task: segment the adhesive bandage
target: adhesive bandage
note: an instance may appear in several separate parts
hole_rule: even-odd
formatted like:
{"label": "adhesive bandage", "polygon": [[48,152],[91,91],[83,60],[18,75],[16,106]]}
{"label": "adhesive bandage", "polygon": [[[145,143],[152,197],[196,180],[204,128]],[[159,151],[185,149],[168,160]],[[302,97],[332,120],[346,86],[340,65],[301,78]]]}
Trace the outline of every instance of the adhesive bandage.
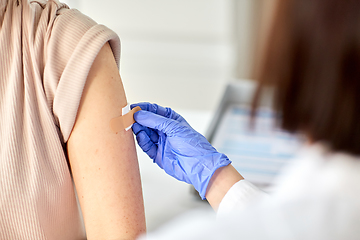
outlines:
{"label": "adhesive bandage", "polygon": [[132,126],[132,125],[135,121],[133,116],[135,112],[136,112],[142,109],[138,106],[130,110],[130,106],[129,104],[123,108],[122,111],[122,116],[117,117],[112,119],[110,122],[110,127],[113,132],[117,132],[116,133],[125,129],[127,132]]}

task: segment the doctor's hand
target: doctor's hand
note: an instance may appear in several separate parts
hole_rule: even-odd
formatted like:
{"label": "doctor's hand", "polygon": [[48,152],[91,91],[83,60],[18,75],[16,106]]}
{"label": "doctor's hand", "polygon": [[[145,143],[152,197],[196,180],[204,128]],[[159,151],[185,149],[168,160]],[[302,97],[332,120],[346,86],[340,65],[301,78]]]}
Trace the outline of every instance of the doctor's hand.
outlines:
{"label": "doctor's hand", "polygon": [[205,198],[207,187],[212,176],[217,169],[231,163],[227,156],[219,152],[208,142],[204,136],[197,132],[188,124],[184,118],[171,109],[162,107],[156,104],[145,103],[131,104],[131,109],[139,105],[142,110],[135,113],[134,116],[135,122],[132,128],[136,136],[137,142],[144,152],[161,168],[168,174],[179,180],[193,185],[203,199]]}

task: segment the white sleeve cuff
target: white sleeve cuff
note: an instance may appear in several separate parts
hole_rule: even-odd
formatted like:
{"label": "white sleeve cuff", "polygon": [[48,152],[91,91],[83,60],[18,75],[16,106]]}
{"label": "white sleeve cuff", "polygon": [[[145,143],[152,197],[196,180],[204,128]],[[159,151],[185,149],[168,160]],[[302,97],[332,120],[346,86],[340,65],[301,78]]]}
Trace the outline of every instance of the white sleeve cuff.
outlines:
{"label": "white sleeve cuff", "polygon": [[232,212],[235,210],[239,211],[245,208],[250,203],[256,200],[268,197],[268,194],[264,192],[250,182],[246,180],[241,180],[236,183],[231,187],[222,200],[219,206],[217,213],[218,217],[224,214],[227,214]]}

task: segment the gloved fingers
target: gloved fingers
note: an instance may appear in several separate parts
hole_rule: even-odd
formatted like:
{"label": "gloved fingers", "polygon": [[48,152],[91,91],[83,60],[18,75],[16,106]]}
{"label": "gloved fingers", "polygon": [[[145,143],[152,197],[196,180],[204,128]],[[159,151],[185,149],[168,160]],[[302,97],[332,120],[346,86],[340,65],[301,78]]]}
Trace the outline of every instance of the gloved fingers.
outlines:
{"label": "gloved fingers", "polygon": [[151,112],[145,111],[139,111],[134,114],[134,118],[137,123],[146,127],[150,128],[155,129],[166,134],[171,134],[175,130],[178,123],[177,121],[167,118]]}
{"label": "gloved fingers", "polygon": [[170,108],[166,107],[163,107],[159,105],[155,104],[151,104],[152,106],[152,110],[150,110],[151,112],[156,113],[164,117],[169,118],[174,120],[178,120],[179,121],[184,119],[180,116],[180,115]]}
{"label": "gloved fingers", "polygon": [[[163,116],[170,118],[174,120],[176,120],[180,122],[184,122],[187,123],[185,119],[179,114],[175,111],[170,108],[167,108],[161,107],[161,111],[165,111],[164,112]],[[159,109],[158,112],[160,109],[159,107]],[[160,115],[162,115],[161,113]]]}
{"label": "gloved fingers", "polygon": [[179,114],[170,108],[166,107],[163,107],[157,104],[153,104],[146,102],[142,102],[142,103],[131,104],[131,108],[133,108],[137,106],[141,107],[141,109],[147,111],[158,114],[164,117],[170,118],[179,121],[184,121],[186,122],[184,118]]}
{"label": "gloved fingers", "polygon": [[158,142],[159,137],[157,132],[156,131],[156,130],[151,129],[147,127],[145,127],[136,122],[135,122],[132,127],[132,129],[135,135],[136,135],[141,131],[143,131],[148,135],[152,142],[154,142],[154,143]]}
{"label": "gloved fingers", "polygon": [[131,110],[132,109],[137,106],[139,106],[142,110],[149,111],[150,107],[149,105],[151,105],[150,103],[146,102],[142,102],[138,103],[135,103],[130,105]]}
{"label": "gloved fingers", "polygon": [[136,122],[132,125],[132,128],[133,132],[136,136],[140,131],[143,131],[147,128],[141,125]]}
{"label": "gloved fingers", "polygon": [[140,147],[151,159],[155,159],[157,152],[157,147],[155,143],[151,141],[150,137],[143,131],[141,131],[136,135],[136,139]]}
{"label": "gloved fingers", "polygon": [[133,104],[130,106],[138,106],[142,108],[140,109],[147,111],[169,118],[172,110],[170,108],[166,108],[161,106],[157,104],[154,104],[146,102],[144,102],[140,103]]}
{"label": "gloved fingers", "polygon": [[150,138],[152,142],[157,143],[159,139],[159,136],[157,132],[152,129],[149,128],[148,127],[146,132],[147,134]]}

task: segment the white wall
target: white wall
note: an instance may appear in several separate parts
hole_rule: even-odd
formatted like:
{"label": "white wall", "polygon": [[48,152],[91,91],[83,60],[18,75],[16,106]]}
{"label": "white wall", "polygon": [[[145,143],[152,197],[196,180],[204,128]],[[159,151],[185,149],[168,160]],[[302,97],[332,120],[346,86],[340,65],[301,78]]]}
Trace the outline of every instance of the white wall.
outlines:
{"label": "white wall", "polygon": [[72,7],[79,8],[79,10],[112,29],[120,36],[122,44],[121,69],[120,70],[129,102],[148,101],[157,103],[175,108],[198,109],[210,110],[215,107],[227,80],[236,77],[249,77],[252,63],[253,41],[253,5],[260,0],[130,0],[104,0],[100,1],[90,0],[64,0]]}

